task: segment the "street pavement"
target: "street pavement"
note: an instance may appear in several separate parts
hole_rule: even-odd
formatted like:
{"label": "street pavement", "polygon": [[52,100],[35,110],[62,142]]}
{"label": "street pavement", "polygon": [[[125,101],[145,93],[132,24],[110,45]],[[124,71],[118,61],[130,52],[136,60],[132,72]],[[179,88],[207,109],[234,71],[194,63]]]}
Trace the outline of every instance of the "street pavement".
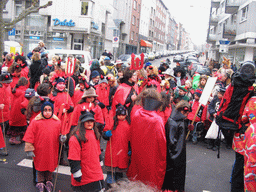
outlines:
{"label": "street pavement", "polygon": [[[219,159],[217,159],[217,152],[207,149],[206,144],[202,142],[195,145],[188,141],[187,144],[187,166],[186,183],[185,192],[226,192],[230,191],[230,185],[229,181],[235,157],[235,154],[233,150],[227,149],[222,145]],[[9,155],[5,157],[0,155],[0,159],[6,158],[6,162],[0,162],[0,192],[32,192],[36,191],[33,182],[32,177],[33,177],[31,165],[32,161],[27,159],[24,150],[24,142],[20,145],[7,145]],[[57,179],[56,192],[71,192],[70,171],[69,167],[61,166],[59,169],[59,173]],[[159,65],[163,58],[151,62],[154,65]],[[102,140],[101,142],[101,146],[105,151],[106,141]],[[106,173],[103,165],[104,176],[106,177]],[[171,57],[169,57],[172,62]]]}

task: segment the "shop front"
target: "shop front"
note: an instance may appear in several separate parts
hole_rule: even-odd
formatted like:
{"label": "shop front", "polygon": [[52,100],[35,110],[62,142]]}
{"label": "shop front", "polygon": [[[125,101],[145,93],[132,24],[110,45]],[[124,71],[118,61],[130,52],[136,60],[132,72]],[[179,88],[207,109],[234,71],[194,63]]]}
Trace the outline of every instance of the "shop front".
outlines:
{"label": "shop front", "polygon": [[153,47],[152,43],[151,43],[148,41],[144,40],[140,40],[140,52],[146,53],[151,52]]}

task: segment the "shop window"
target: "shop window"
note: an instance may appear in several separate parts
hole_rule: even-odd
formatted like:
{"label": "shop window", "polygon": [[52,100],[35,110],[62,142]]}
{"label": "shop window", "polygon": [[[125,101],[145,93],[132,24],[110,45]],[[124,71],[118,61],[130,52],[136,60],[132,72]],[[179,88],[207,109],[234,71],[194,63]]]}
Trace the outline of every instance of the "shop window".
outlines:
{"label": "shop window", "polygon": [[21,35],[21,31],[20,30],[16,30],[15,33],[15,35]]}
{"label": "shop window", "polygon": [[89,3],[87,2],[81,2],[81,15],[85,15],[84,16],[88,15],[88,11]]}

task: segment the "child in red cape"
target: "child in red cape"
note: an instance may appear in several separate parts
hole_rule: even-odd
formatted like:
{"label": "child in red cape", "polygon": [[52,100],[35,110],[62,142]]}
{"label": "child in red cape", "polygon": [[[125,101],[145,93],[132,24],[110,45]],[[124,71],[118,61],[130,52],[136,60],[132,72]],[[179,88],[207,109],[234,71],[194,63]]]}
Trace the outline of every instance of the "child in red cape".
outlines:
{"label": "child in red cape", "polygon": [[99,157],[101,153],[99,142],[100,136],[99,132],[95,123],[94,115],[92,113],[85,111],[80,115],[78,126],[71,132],[71,136],[69,140],[69,153],[68,157],[71,169],[71,184],[73,191],[101,191],[103,188],[103,179],[104,179]]}
{"label": "child in red cape", "polygon": [[21,77],[18,82],[16,86],[12,89],[13,98],[12,99],[11,105],[10,118],[9,122],[11,133],[11,138],[9,139],[9,143],[12,144],[16,145],[21,144],[21,140],[24,133],[26,129],[27,125],[26,117],[23,113],[22,115],[21,108],[22,108],[21,103],[24,101],[25,97],[24,97],[26,89],[27,89],[28,81],[25,77]]}
{"label": "child in red cape", "polygon": [[34,163],[35,168],[37,172],[37,182],[36,187],[38,191],[43,192],[44,188],[48,191],[52,191],[53,187],[52,178],[52,173],[58,165],[59,139],[63,142],[65,141],[65,136],[61,135],[60,137],[61,123],[57,116],[54,115],[53,101],[48,99],[42,101],[41,112],[30,124],[27,130],[23,139],[25,142],[25,151],[28,157],[33,157]]}
{"label": "child in red cape", "polygon": [[[108,140],[106,148],[105,157],[105,164],[107,172],[107,176],[106,180],[107,184],[111,184],[117,181],[118,180],[123,178],[123,174],[127,171],[129,160],[129,153],[128,155],[129,149],[130,127],[127,116],[127,110],[123,105],[119,104],[116,109],[116,114],[113,120],[111,125],[104,128],[103,137],[104,139]],[[111,174],[112,168],[114,172],[113,175],[114,178],[112,178],[112,172]]]}
{"label": "child in red cape", "polygon": [[[11,77],[9,73],[2,73],[0,76],[0,96],[1,94],[0,101],[0,109],[1,127],[3,129],[0,129],[0,149],[6,147],[3,135],[6,131],[8,122],[9,121],[10,113],[9,107],[10,101],[10,95],[6,94],[8,93],[6,89],[8,89],[7,88],[6,84],[10,83],[12,81]],[[8,154],[7,151],[0,150],[0,155],[6,155]]]}

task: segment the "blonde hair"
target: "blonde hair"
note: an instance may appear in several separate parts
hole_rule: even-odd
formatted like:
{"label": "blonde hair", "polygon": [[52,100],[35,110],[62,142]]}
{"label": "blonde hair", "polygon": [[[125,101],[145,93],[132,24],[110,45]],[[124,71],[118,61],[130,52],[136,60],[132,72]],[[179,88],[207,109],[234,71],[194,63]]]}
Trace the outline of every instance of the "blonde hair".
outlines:
{"label": "blonde hair", "polygon": [[[156,66],[151,65],[147,67],[146,70],[149,76],[150,75],[158,75],[158,70]],[[152,67],[154,69],[149,69]]]}
{"label": "blonde hair", "polygon": [[33,61],[37,61],[41,59],[40,53],[38,52],[34,52],[31,58]]}

